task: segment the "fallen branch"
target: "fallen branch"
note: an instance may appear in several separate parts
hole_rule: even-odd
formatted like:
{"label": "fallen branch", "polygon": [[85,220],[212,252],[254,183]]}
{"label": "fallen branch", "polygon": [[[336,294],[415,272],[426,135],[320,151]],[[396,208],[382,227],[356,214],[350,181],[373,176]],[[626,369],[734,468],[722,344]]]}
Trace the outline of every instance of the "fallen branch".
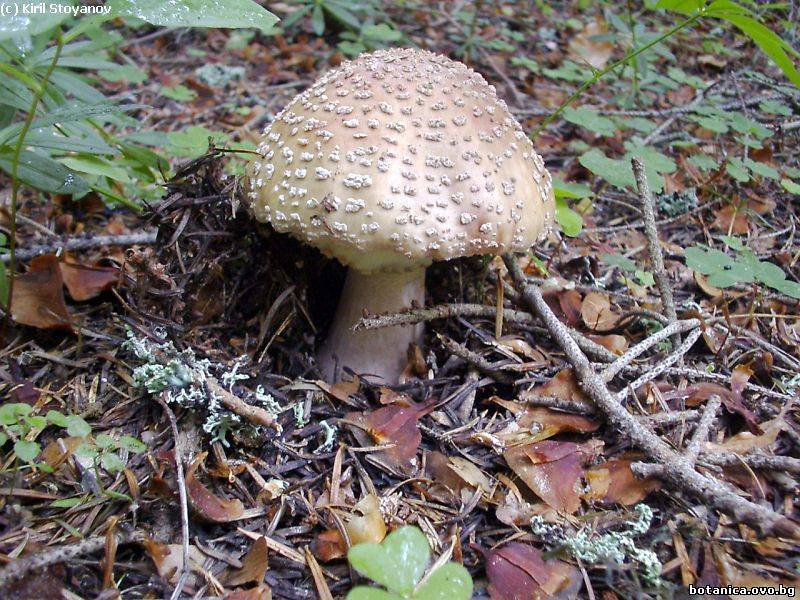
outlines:
{"label": "fallen branch", "polygon": [[280,426],[275,415],[262,408],[247,403],[242,400],[227,390],[212,377],[208,377],[205,382],[209,391],[217,397],[224,406],[236,414],[244,418],[253,424],[266,426],[280,431]]}
{"label": "fallen branch", "polygon": [[522,291],[522,297],[534,313],[542,318],[553,339],[565,353],[572,366],[581,389],[590,397],[612,426],[616,428],[620,436],[642,450],[659,466],[664,466],[663,478],[684,491],[732,517],[737,522],[746,523],[766,535],[800,536],[800,527],[784,516],[739,496],[718,480],[700,474],[686,457],[677,452],[628,411],[623,406],[609,389],[570,335],[565,325],[561,323],[546,303],[538,287],[528,284],[514,256],[509,254],[504,257],[513,278]]}
{"label": "fallen branch", "polygon": [[482,356],[472,351],[444,335],[438,334],[437,336],[445,348],[452,354],[464,360],[473,366],[479,371],[506,385],[511,385],[515,382],[513,378],[493,365]]}
{"label": "fallen branch", "polygon": [[[643,162],[638,158],[634,157],[631,161],[641,204],[645,235],[647,240],[647,246],[654,277],[660,293],[665,314],[671,323],[677,322],[677,315],[670,282],[666,272],[656,226],[655,213],[655,202],[648,183]],[[680,344],[680,335],[676,333],[676,339]]]}
{"label": "fallen branch", "polygon": [[[52,240],[46,243],[33,245],[25,248],[17,249],[15,253],[16,260],[27,260],[39,255],[53,253],[60,251],[76,251],[108,246],[152,245],[156,242],[157,231],[130,234],[112,235],[101,235],[89,237],[71,237],[67,239],[60,238]],[[2,262],[10,262],[10,254],[0,255]]]}

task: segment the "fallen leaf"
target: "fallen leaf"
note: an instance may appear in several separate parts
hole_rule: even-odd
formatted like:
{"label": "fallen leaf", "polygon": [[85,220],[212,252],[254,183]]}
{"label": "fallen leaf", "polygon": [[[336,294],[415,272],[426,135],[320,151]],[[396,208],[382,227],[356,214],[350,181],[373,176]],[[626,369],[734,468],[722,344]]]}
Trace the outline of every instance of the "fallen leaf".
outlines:
{"label": "fallen leaf", "polygon": [[628,341],[624,336],[613,334],[607,335],[592,335],[586,336],[592,341],[602,346],[614,354],[621,355],[628,349]]}
{"label": "fallen leaf", "polygon": [[76,301],[85,301],[96,297],[108,290],[117,282],[119,275],[119,270],[115,267],[91,266],[70,262],[59,262],[63,281],[71,298]]}
{"label": "fallen leaf", "polygon": [[465,458],[456,456],[449,457],[439,452],[434,451],[428,453],[426,457],[426,470],[428,475],[434,482],[444,486],[457,495],[466,488],[471,495],[472,490],[479,488],[486,494],[490,493],[492,488],[491,479],[473,463]]}
{"label": "fallen leaf", "polygon": [[492,600],[517,600],[546,599],[565,591],[569,588],[581,585],[581,574],[575,567],[557,559],[543,560],[540,551],[531,545],[515,542],[510,542],[498,548],[486,551],[478,546],[486,561],[486,571],[489,581],[488,592]]}
{"label": "fallen leaf", "polygon": [[581,404],[589,408],[593,407],[593,404],[584,393],[579,386],[572,370],[573,369],[563,369],[552,377],[549,381],[522,394],[523,398],[530,395],[537,396],[550,396],[564,400]]}
{"label": "fallen leaf", "polygon": [[639,503],[651,492],[660,489],[661,483],[657,478],[648,478],[640,479],[635,476],[630,468],[633,461],[625,459],[615,459],[594,467],[586,471],[585,475],[589,489],[582,497],[586,500],[621,504],[627,506]]}
{"label": "fallen leaf", "polygon": [[347,404],[353,405],[353,400],[350,399],[350,395],[357,393],[361,383],[357,380],[341,381],[332,385],[320,380],[315,381],[315,384],[321,389],[336,399]]}
{"label": "fallen leaf", "polygon": [[596,456],[603,444],[601,440],[590,440],[584,444],[547,440],[526,445],[509,448],[503,455],[508,464],[533,492],[554,509],[570,513],[576,512],[580,507],[580,500],[578,486],[579,480],[584,472],[584,463]]}
{"label": "fallen leaf", "polygon": [[185,484],[190,506],[198,516],[208,521],[220,523],[233,521],[239,519],[244,513],[244,507],[241,501],[237,499],[232,500],[220,498],[214,494],[197,479],[196,472],[205,459],[207,453],[203,452],[198,455],[188,469],[185,478]]}
{"label": "fallen leaf", "polygon": [[780,432],[786,430],[789,426],[782,417],[778,417],[760,425],[763,431],[760,435],[756,435],[748,431],[739,433],[733,436],[721,444],[708,443],[706,447],[712,451],[716,452],[725,451],[743,455],[756,449],[766,449],[771,447],[775,443]]}
{"label": "fallen leaf", "polygon": [[255,540],[250,549],[242,559],[242,567],[228,575],[225,581],[225,586],[239,586],[247,583],[262,584],[268,567],[268,559],[266,539],[262,536]]}
{"label": "fallen leaf", "polygon": [[580,310],[582,299],[580,293],[576,290],[572,289],[558,293],[558,305],[563,313],[567,325],[574,326],[580,322]]}
{"label": "fallen leaf", "polygon": [[535,433],[545,431],[549,434],[545,437],[551,437],[556,434],[562,432],[589,433],[595,431],[599,428],[600,423],[586,416],[559,411],[544,407],[530,407],[517,419],[517,423],[521,428],[530,430]]}
{"label": "fallen leaf", "polygon": [[[183,567],[183,546],[179,544],[163,544],[151,539],[147,539],[142,543],[156,567],[158,573],[166,582],[175,585],[180,577]],[[188,581],[189,585],[196,585],[200,580],[197,574],[202,573],[202,565],[205,560],[205,556],[195,545],[189,545],[189,566],[191,574]]]}
{"label": "fallen leaf", "polygon": [[346,522],[344,527],[347,532],[351,545],[362,543],[380,543],[386,535],[386,527],[378,498],[373,494],[368,494],[353,507],[353,512]]}
{"label": "fallen leaf", "polygon": [[591,292],[584,297],[581,306],[581,316],[585,325],[591,329],[597,331],[606,331],[614,328],[619,320],[619,316],[611,308],[610,301],[607,296],[598,292]]}
{"label": "fallen leaf", "polygon": [[63,282],[58,259],[55,255],[50,254],[32,258],[28,272],[16,276],[14,280],[11,316],[15,322],[41,329],[72,329],[71,318],[66,306],[62,286]]}
{"label": "fallen leaf", "polygon": [[317,559],[323,562],[328,562],[345,557],[347,552],[347,544],[339,531],[335,529],[330,529],[322,532],[315,536],[312,545],[312,552]]}
{"label": "fallen leaf", "polygon": [[607,39],[597,39],[609,31],[604,21],[596,20],[586,24],[582,31],[573,36],[569,43],[569,57],[579,62],[585,62],[597,69],[602,69],[613,54],[614,44]]}
{"label": "fallen leaf", "polygon": [[375,453],[390,466],[396,469],[405,470],[415,465],[417,451],[421,442],[421,434],[418,427],[418,419],[431,410],[433,405],[426,405],[405,407],[394,405],[387,406],[368,413],[348,413],[344,419],[358,426],[352,431],[357,438],[364,438],[363,433],[367,433],[373,444],[393,445],[384,450]]}

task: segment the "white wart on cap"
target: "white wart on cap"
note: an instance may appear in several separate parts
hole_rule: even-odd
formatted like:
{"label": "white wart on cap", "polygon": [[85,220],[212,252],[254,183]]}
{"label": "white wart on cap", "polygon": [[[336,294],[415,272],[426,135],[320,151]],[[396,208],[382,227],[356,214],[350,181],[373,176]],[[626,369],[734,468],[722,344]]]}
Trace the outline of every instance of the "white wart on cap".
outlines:
{"label": "white wart on cap", "polygon": [[420,270],[432,262],[470,255],[526,250],[548,231],[555,211],[551,179],[532,143],[493,88],[482,76],[460,62],[427,51],[404,48],[378,51],[363,55],[323,75],[308,89],[294,98],[266,129],[259,151],[262,157],[249,164],[246,180],[248,200],[256,218],[317,248],[361,273]]}

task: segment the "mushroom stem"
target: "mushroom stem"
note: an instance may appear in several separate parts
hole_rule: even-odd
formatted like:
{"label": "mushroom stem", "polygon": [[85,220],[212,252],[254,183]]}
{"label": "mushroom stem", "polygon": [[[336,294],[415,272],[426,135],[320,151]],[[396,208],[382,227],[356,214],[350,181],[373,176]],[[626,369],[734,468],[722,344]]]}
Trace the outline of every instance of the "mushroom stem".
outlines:
{"label": "mushroom stem", "polygon": [[359,374],[380,377],[383,383],[396,384],[406,365],[408,348],[411,343],[421,343],[424,329],[424,324],[387,327],[382,329],[353,331],[353,327],[363,316],[364,311],[374,314],[397,312],[410,307],[414,301],[420,306],[424,306],[424,291],[425,267],[409,271],[387,273],[383,272],[363,273],[353,268],[349,269],[333,322],[325,342],[318,353],[318,363],[325,380],[334,381],[336,364],[349,367]]}

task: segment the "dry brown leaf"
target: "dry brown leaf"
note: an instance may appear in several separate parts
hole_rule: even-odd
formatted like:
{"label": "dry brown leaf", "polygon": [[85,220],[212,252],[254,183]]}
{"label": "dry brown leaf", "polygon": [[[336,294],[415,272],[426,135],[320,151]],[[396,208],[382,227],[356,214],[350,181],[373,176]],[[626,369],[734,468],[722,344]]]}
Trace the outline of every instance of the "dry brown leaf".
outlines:
{"label": "dry brown leaf", "polygon": [[569,57],[578,62],[585,62],[597,69],[602,69],[607,63],[613,54],[614,46],[610,40],[596,39],[609,32],[606,23],[601,20],[596,20],[586,24],[583,30],[573,36],[569,43]]}
{"label": "dry brown leaf", "polygon": [[434,482],[444,486],[456,494],[460,493],[464,489],[473,490],[479,488],[486,494],[490,493],[492,488],[491,479],[473,463],[465,458],[456,456],[449,457],[439,452],[434,451],[428,453],[426,459],[426,470],[428,475]]}
{"label": "dry brown leaf", "polygon": [[386,535],[387,531],[379,501],[376,495],[368,494],[353,507],[353,513],[346,522],[344,527],[347,532],[351,545],[362,543],[380,543]]}
{"label": "dry brown leaf", "polygon": [[222,600],[272,600],[272,596],[270,588],[264,584],[262,584],[254,588],[243,590],[237,590],[226,593]]}
{"label": "dry brown leaf", "polygon": [[548,396],[552,396],[560,399],[582,404],[588,407],[594,406],[591,402],[580,388],[572,370],[570,369],[562,369],[547,382],[532,389],[529,393],[533,395]]}
{"label": "dry brown leaf", "polygon": [[535,432],[545,430],[550,434],[546,437],[551,437],[557,433],[562,432],[589,433],[595,431],[599,428],[600,423],[586,416],[559,411],[544,407],[530,407],[517,419],[517,423],[521,428],[531,430]]}
{"label": "dry brown leaf", "polygon": [[641,502],[650,492],[660,489],[661,483],[657,478],[648,478],[640,479],[635,476],[630,468],[633,461],[625,459],[617,459],[608,461],[586,471],[585,475],[588,485],[588,492],[581,497],[587,500],[621,504],[627,506]]}
{"label": "dry brown leaf", "polygon": [[63,281],[71,298],[76,301],[85,301],[96,297],[109,289],[118,281],[119,271],[116,267],[96,266],[91,266],[70,262],[60,262],[60,268]]}
{"label": "dry brown leaf", "polygon": [[607,331],[614,328],[619,320],[619,316],[612,310],[609,298],[604,294],[597,292],[591,292],[585,296],[581,305],[581,316],[584,324],[591,329],[597,331]]}
{"label": "dry brown leaf", "polygon": [[717,452],[722,451],[733,452],[739,454],[746,454],[751,451],[757,449],[766,449],[771,447],[775,442],[780,432],[785,430],[788,426],[781,416],[761,424],[762,434],[756,435],[748,431],[738,433],[721,444],[708,443],[707,446],[711,451]]}
{"label": "dry brown leaf", "polygon": [[35,257],[31,260],[29,272],[15,276],[11,306],[11,315],[14,321],[20,324],[32,326],[41,329],[72,329],[71,318],[65,303],[62,284],[63,284],[58,258],[53,254]]}
{"label": "dry brown leaf", "polygon": [[602,346],[614,354],[621,355],[628,349],[628,340],[623,336],[615,334],[610,334],[608,335],[592,335],[586,336],[592,341]]}
{"label": "dry brown leaf", "polygon": [[196,478],[196,471],[205,459],[207,452],[198,455],[188,469],[185,478],[185,484],[190,506],[198,516],[208,521],[220,523],[233,521],[239,519],[244,513],[244,507],[241,501],[237,499],[230,500],[221,498],[215,495]]}
{"label": "dry brown leaf", "polygon": [[312,545],[312,552],[317,559],[323,562],[328,562],[346,557],[347,551],[347,544],[339,531],[335,529],[330,529],[322,532],[315,536]]}
{"label": "dry brown leaf", "polygon": [[522,446],[516,446],[505,451],[503,455],[509,465],[533,492],[554,509],[570,513],[576,512],[580,507],[580,497],[577,489],[579,481],[584,472],[584,463],[596,456],[603,444],[601,440],[590,440],[584,444],[548,440]]}
{"label": "dry brown leaf", "polygon": [[225,586],[238,586],[249,583],[255,583],[257,586],[263,583],[265,574],[268,568],[268,557],[266,540],[263,536],[254,541],[250,549],[242,559],[242,568],[232,572],[225,578]]}
{"label": "dry brown leaf", "polygon": [[[147,539],[142,543],[155,565],[158,573],[164,580],[173,585],[177,583],[183,568],[183,548],[181,544],[162,544],[151,539]],[[200,579],[196,575],[202,572],[202,565],[206,557],[195,545],[189,545],[189,565],[191,574],[188,581],[189,585],[196,585]]]}

